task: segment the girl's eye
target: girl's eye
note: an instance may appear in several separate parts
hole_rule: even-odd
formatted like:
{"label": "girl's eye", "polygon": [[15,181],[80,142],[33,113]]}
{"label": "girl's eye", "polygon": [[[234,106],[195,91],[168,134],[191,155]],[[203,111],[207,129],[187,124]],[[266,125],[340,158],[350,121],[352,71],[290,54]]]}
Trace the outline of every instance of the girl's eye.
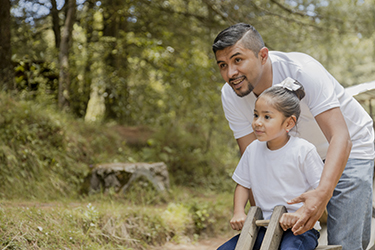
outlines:
{"label": "girl's eye", "polygon": [[258,115],[256,114],[254,114],[254,118],[258,118]]}
{"label": "girl's eye", "polygon": [[268,114],[267,116],[266,114],[265,119],[270,119],[271,118]]}

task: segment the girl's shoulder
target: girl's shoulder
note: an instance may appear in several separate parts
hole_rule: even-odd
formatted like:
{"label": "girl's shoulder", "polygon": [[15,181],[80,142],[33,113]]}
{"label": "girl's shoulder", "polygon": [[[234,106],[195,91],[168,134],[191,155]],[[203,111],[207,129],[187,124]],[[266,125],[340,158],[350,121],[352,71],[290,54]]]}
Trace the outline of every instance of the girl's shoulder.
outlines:
{"label": "girl's shoulder", "polygon": [[253,141],[246,147],[245,152],[247,151],[250,152],[254,152],[256,150],[265,150],[263,149],[267,147],[267,146],[266,142],[262,142],[257,139],[256,139]]}
{"label": "girl's shoulder", "polygon": [[291,147],[292,147],[298,150],[298,149],[303,150],[307,150],[314,149],[315,147],[313,144],[308,141],[304,139],[299,137],[291,136],[290,139],[291,144],[290,142]]}

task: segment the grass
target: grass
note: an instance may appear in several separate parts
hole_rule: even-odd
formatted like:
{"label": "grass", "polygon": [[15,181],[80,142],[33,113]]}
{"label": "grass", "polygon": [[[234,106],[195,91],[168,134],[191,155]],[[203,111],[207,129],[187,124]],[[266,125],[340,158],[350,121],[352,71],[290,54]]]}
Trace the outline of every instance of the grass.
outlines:
{"label": "grass", "polygon": [[221,194],[207,193],[180,187],[171,190],[166,194],[168,201],[152,205],[146,205],[141,202],[130,201],[121,197],[113,197],[101,195],[92,196],[79,200],[70,200],[47,202],[4,200],[0,202],[0,249],[147,249],[151,246],[158,246],[170,241],[179,242],[182,238],[187,237],[193,240],[228,233],[228,221],[231,211],[232,194],[226,193]]}

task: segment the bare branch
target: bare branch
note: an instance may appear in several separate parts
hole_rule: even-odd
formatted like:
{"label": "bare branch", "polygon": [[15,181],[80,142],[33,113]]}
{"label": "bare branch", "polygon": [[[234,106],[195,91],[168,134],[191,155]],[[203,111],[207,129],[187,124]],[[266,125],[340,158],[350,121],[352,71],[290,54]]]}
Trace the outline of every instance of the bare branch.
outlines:
{"label": "bare branch", "polygon": [[[311,15],[308,15],[307,13],[299,11],[297,11],[287,7],[284,5],[280,3],[276,0],[271,0],[271,2],[272,2],[278,6],[282,9],[288,12],[289,13],[298,15],[304,17],[310,17],[311,19]],[[325,19],[332,20],[338,23],[342,24],[344,22],[340,19],[336,18],[332,16],[328,17],[328,18],[318,14],[317,13],[316,17],[321,19]]]}
{"label": "bare branch", "polygon": [[278,6],[284,10],[292,14],[296,14],[301,16],[303,17],[310,16],[306,14],[306,13],[298,11],[296,11],[292,9],[288,8],[282,4],[275,0],[271,0],[271,2],[275,3]]}
{"label": "bare branch", "polygon": [[[256,6],[258,9],[269,15],[276,16],[289,22],[294,22],[301,25],[305,26],[309,26],[319,30],[324,30],[334,32],[338,32],[338,29],[334,29],[320,26],[317,25],[312,22],[302,22],[302,21],[287,17],[270,11],[259,6]],[[312,16],[305,15],[305,17],[310,17]],[[254,4],[256,3],[252,2],[253,5],[256,5]],[[272,1],[274,0],[270,0]]]}

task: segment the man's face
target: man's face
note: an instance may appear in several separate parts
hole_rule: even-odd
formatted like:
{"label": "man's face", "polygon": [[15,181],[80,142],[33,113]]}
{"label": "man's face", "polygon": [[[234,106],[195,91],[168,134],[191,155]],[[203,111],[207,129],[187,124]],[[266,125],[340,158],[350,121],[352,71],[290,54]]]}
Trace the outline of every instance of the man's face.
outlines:
{"label": "man's face", "polygon": [[261,76],[262,59],[260,56],[256,57],[253,51],[246,48],[238,41],[236,44],[232,46],[216,52],[217,63],[219,67],[221,75],[226,82],[230,85],[238,96],[242,97],[248,95],[258,84],[260,80]]}

